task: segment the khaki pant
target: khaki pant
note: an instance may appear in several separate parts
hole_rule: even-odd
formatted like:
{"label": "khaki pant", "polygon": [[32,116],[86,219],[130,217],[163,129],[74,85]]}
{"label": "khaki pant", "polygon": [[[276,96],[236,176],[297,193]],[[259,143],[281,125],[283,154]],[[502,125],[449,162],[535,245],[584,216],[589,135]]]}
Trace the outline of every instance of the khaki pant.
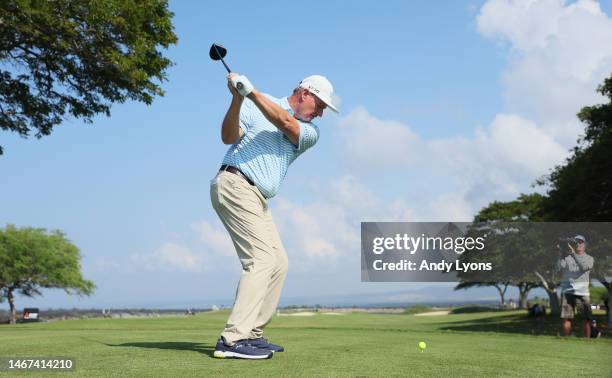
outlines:
{"label": "khaki pant", "polygon": [[276,311],[288,267],[288,260],[266,200],[255,186],[251,186],[242,178],[235,174],[223,171],[219,173],[211,183],[211,203],[230,235],[242,266],[242,272],[232,311],[222,334],[226,341],[231,344],[241,339],[262,337],[263,329],[270,321]]}

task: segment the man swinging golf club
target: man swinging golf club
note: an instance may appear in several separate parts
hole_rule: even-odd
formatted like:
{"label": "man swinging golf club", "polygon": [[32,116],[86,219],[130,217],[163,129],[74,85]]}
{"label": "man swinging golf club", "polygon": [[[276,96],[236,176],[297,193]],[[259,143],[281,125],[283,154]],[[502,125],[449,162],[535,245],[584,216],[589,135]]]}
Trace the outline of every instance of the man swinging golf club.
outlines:
{"label": "man swinging golf club", "polygon": [[231,103],[222,124],[221,137],[223,143],[230,145],[217,175],[211,182],[211,200],[214,208],[230,235],[242,266],[242,272],[231,314],[215,348],[214,357],[223,358],[264,359],[271,358],[274,352],[283,352],[283,347],[270,343],[262,337],[264,328],[270,321],[277,307],[288,267],[288,260],[267,203],[277,192],[290,164],[300,155],[316,143],[319,136],[319,129],[310,121],[322,116],[324,109],[329,108],[337,112],[332,102],[333,87],[325,77],[317,75],[310,76],[301,81],[289,97],[275,98],[257,91],[245,76],[229,72],[227,76],[229,90],[232,96]]}

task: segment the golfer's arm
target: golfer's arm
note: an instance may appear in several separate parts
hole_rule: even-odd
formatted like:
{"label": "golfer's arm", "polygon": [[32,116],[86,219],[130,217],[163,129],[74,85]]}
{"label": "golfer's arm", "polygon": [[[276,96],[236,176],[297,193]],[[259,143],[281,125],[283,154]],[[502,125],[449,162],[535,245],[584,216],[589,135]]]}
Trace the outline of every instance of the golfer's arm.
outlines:
{"label": "golfer's arm", "polygon": [[229,108],[224,118],[222,125],[221,134],[221,138],[224,144],[233,144],[242,137],[244,133],[240,125],[240,109],[243,101],[243,97],[238,96],[233,97]]}
{"label": "golfer's arm", "polygon": [[269,121],[282,132],[286,135],[289,140],[295,145],[297,145],[299,141],[299,137],[300,129],[298,121],[284,109],[270,100],[265,96],[255,89],[248,96],[265,116],[268,121]]}

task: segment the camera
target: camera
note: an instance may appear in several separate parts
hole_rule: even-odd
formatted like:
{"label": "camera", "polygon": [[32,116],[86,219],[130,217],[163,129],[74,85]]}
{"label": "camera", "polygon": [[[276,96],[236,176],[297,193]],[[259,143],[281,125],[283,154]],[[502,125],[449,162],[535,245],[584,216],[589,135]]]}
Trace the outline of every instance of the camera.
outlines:
{"label": "camera", "polygon": [[576,239],[572,237],[567,237],[563,238],[559,238],[557,242],[557,245],[559,249],[560,254],[564,256],[566,256],[572,253],[572,251],[569,247],[568,244],[572,246],[573,247],[575,247],[578,243]]}
{"label": "camera", "polygon": [[578,244],[577,240],[575,238],[571,237],[566,237],[568,238],[559,238],[558,241],[561,244],[569,244],[574,245]]}

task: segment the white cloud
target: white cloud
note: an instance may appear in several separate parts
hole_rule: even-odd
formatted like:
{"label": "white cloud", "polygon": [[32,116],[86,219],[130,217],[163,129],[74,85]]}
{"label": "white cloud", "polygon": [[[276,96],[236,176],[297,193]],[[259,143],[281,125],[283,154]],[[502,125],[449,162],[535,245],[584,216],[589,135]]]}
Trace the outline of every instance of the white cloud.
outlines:
{"label": "white cloud", "polygon": [[414,221],[413,212],[402,199],[387,201],[381,196],[367,189],[361,182],[351,175],[343,175],[323,186],[313,187],[307,197],[317,199],[304,204],[295,202],[283,196],[279,196],[274,199],[272,211],[274,219],[290,259],[291,270],[304,271],[315,268],[318,270],[337,269],[338,265],[342,265],[344,269],[349,269],[346,265],[348,260],[351,264],[357,264],[360,248],[360,221]]}
{"label": "white cloud", "polygon": [[339,205],[323,201],[319,201],[304,205],[299,205],[283,197],[275,198],[273,215],[282,240],[289,256],[295,256],[300,263],[291,265],[299,269],[311,268],[307,264],[325,261],[331,263],[339,256],[355,245],[359,246],[357,230],[347,216],[345,209]]}
{"label": "white cloud", "polygon": [[496,164],[501,162],[500,168],[518,170],[522,174],[532,177],[540,175],[556,164],[560,163],[566,155],[565,149],[550,136],[533,122],[522,118],[518,115],[498,114],[492,122],[488,133],[481,133],[477,138],[476,143],[481,151],[492,157]]}
{"label": "white cloud", "polygon": [[219,254],[225,256],[230,256],[235,257],[236,253],[233,244],[229,235],[225,228],[222,225],[220,221],[218,221],[214,224],[205,220],[202,220],[191,225],[192,230],[197,233],[199,239],[206,247],[211,254]]}
{"label": "white cloud", "polygon": [[204,255],[193,252],[190,248],[172,243],[166,243],[157,250],[149,254],[134,254],[130,256],[131,261],[136,265],[144,268],[148,270],[175,270],[193,272],[201,272],[204,268]]}
{"label": "white cloud", "polygon": [[[566,149],[534,122],[514,114],[498,114],[486,129],[475,129],[474,135],[439,139],[426,139],[414,134],[408,125],[393,121],[384,121],[376,118],[361,107],[339,121],[347,128],[352,128],[347,124],[352,123],[357,125],[370,124],[380,128],[382,133],[391,128],[395,131],[395,135],[411,135],[410,141],[418,141],[418,146],[412,149],[410,144],[402,153],[407,157],[388,166],[384,161],[396,152],[387,153],[388,140],[369,138],[367,150],[358,150],[360,145],[353,143],[345,143],[346,137],[341,135],[338,143],[339,159],[350,155],[350,169],[365,177],[387,169],[397,172],[393,184],[408,186],[414,181],[422,178],[429,182],[429,192],[424,194],[427,203],[412,204],[411,209],[403,205],[404,216],[413,220],[470,220],[474,212],[493,199],[509,199],[528,189],[535,179],[549,172],[549,169],[562,162],[567,155]],[[384,219],[385,214],[381,212],[389,209],[381,199],[377,199],[362,186],[356,185],[354,178],[339,180],[331,184],[331,195],[338,194],[334,200],[348,207],[355,206],[379,218],[374,220]],[[388,156],[377,160],[369,150]],[[400,172],[413,172],[404,176]]]}
{"label": "white cloud", "polygon": [[549,42],[549,40],[559,33],[559,20],[563,10],[564,0],[489,0],[483,5],[477,18],[477,25],[479,32],[488,37],[500,37],[508,40],[514,46],[523,50],[532,50],[545,47]]}
{"label": "white cloud", "polygon": [[[191,229],[195,234],[197,241],[188,240],[192,238],[181,238],[178,233],[165,229],[165,223],[160,224],[165,232],[171,234],[173,239],[178,240],[164,243],[151,253],[133,253],[123,258],[119,257],[115,259],[100,257],[94,261],[94,267],[100,271],[116,271],[121,270],[125,272],[152,271],[177,272],[185,272],[198,273],[209,270],[208,266],[214,266],[216,270],[227,268],[232,271],[237,270],[239,265],[234,248],[228,233],[220,222],[215,223],[202,220],[192,224]],[[227,264],[230,259],[233,264]]]}
{"label": "white cloud", "polygon": [[545,126],[546,131],[567,146],[574,143],[581,129],[575,115],[583,106],[601,102],[603,98],[594,91],[612,71],[612,21],[600,8],[596,1],[584,0],[569,4],[562,0],[535,0],[527,1],[491,0],[484,4],[477,18],[478,31],[484,36],[509,43],[511,50],[509,66],[503,74],[507,111],[532,119]]}
{"label": "white cloud", "polygon": [[[388,120],[381,120],[371,116],[365,108],[360,107],[353,110],[346,116],[339,119],[338,123],[340,136],[338,142],[342,145],[346,162],[350,163],[354,159],[358,160],[360,166],[376,168],[400,166],[417,162],[419,157],[419,139],[416,134],[399,122]],[[362,159],[365,155],[369,159]]]}
{"label": "white cloud", "polygon": [[[407,167],[420,167],[429,166],[444,167],[463,175],[476,169],[477,174],[493,169],[504,171],[520,171],[522,175],[533,177],[545,173],[547,169],[560,162],[566,155],[566,149],[558,143],[544,130],[531,121],[514,114],[498,114],[486,130],[477,129],[472,137],[457,137],[442,139],[425,139],[412,132],[409,126],[396,121],[387,121],[381,120],[370,114],[363,108],[358,108],[339,120],[339,124],[344,130],[339,133],[338,144],[341,158],[351,162],[351,166],[358,167],[360,172],[373,172],[387,169],[400,170]],[[343,195],[339,198],[350,198],[360,193],[345,193],[352,185],[348,184],[337,188]],[[371,137],[375,134],[389,135],[389,138]],[[362,199],[354,201],[361,205],[369,203]],[[392,141],[397,147],[390,145]]]}
{"label": "white cloud", "polygon": [[429,219],[424,219],[422,220],[435,221],[469,222],[473,219],[474,211],[474,207],[468,202],[463,194],[459,193],[446,193],[435,199],[433,199],[430,205]]}
{"label": "white cloud", "polygon": [[[413,133],[408,126],[397,122],[390,122],[398,135],[414,135],[411,140],[418,140],[418,152],[421,156],[397,161],[393,164],[381,164],[387,157],[378,161],[373,150],[389,156],[396,152],[388,153],[388,140],[363,137],[368,145],[367,149],[360,149],[359,145],[344,143],[344,136],[340,135],[339,143],[341,157],[352,152],[351,161],[360,173],[373,172],[369,169],[361,169],[365,166],[377,164],[375,168],[379,170],[400,171],[409,167],[425,170],[429,167],[434,167],[446,175],[458,175],[462,177],[479,176],[493,172],[515,175],[532,180],[560,162],[567,155],[566,150],[534,122],[514,114],[498,114],[486,130],[477,129],[472,137],[458,137],[439,139],[423,139]],[[339,122],[349,129],[367,123],[382,127],[381,133],[384,134],[387,121],[380,120],[361,108],[352,112]],[[409,155],[415,152],[410,150],[411,146],[408,141],[405,154]],[[365,198],[359,202],[367,204],[369,199]]]}
{"label": "white cloud", "polygon": [[[319,194],[326,196],[328,201],[343,208],[349,218],[355,218],[361,221],[409,221],[415,218],[414,210],[410,208],[408,204],[401,199],[396,199],[392,201],[385,201],[382,197],[371,191],[354,176],[349,174],[346,174],[329,183],[325,191]],[[361,158],[358,162],[362,162]]]}

